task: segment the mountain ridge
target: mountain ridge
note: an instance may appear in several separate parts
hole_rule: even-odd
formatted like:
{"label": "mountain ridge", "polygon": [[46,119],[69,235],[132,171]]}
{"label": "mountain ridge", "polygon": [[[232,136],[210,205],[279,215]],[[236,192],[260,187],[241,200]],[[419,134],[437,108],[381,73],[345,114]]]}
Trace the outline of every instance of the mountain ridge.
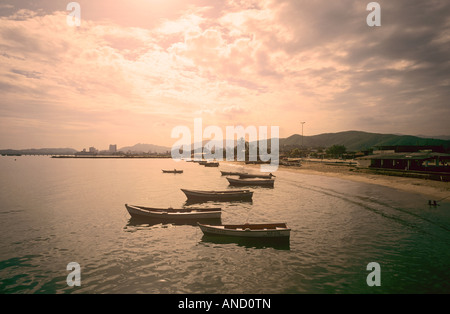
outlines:
{"label": "mountain ridge", "polygon": [[139,143],[136,144],[132,146],[126,146],[119,149],[117,150],[120,151],[125,152],[125,153],[129,151],[137,153],[149,153],[147,152],[156,153],[166,153],[166,152],[171,150],[171,148],[169,147],[151,144]]}
{"label": "mountain ridge", "polygon": [[350,151],[355,151],[364,150],[379,146],[407,146],[411,145],[424,146],[443,146],[446,148],[450,148],[450,140],[437,139],[431,138],[425,138],[409,135],[384,134],[380,133],[373,133],[361,131],[343,131],[345,132],[330,133],[326,133],[310,136],[304,136],[302,140],[302,135],[295,134],[283,139],[280,139],[280,147],[287,146],[301,146],[303,141],[303,146],[308,147],[329,147],[333,145],[343,145]]}
{"label": "mountain ridge", "polygon": [[[291,147],[298,147],[302,146],[309,147],[319,147],[326,148],[335,145],[344,145],[348,151],[358,151],[365,150],[379,146],[407,146],[411,145],[424,146],[443,146],[446,150],[450,150],[450,140],[442,139],[447,136],[439,136],[442,138],[423,137],[408,135],[373,133],[362,131],[351,130],[342,132],[330,133],[324,133],[316,135],[304,136],[298,134],[294,134],[288,137],[279,139],[280,150],[287,149]],[[29,149],[0,149],[0,154],[73,154],[79,151],[72,148],[31,148]],[[162,153],[171,152],[171,147],[149,144],[139,143],[132,146],[126,146],[117,150],[123,152],[146,153],[150,152],[155,153]],[[203,146],[210,141],[208,140],[203,140]],[[190,145],[193,149],[194,142]]]}

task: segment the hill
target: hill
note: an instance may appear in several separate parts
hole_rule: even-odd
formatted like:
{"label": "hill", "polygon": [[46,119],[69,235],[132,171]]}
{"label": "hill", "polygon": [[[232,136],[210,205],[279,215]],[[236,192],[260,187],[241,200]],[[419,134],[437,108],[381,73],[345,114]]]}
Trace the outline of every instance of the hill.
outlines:
{"label": "hill", "polygon": [[41,148],[39,149],[19,149],[21,150],[13,149],[4,149],[0,150],[0,154],[9,154],[9,155],[13,154],[34,155],[71,155],[78,151],[72,148]]}
{"label": "hill", "polygon": [[[305,136],[303,139],[303,146],[313,148],[327,148],[336,145],[344,145],[348,151],[359,151],[366,150],[380,146],[442,146],[446,151],[450,151],[450,140],[423,137],[407,135],[371,133],[360,131],[347,131],[335,133],[327,133],[311,136]],[[302,146],[302,135],[295,134],[285,138],[279,138],[279,144],[280,150],[289,149]],[[221,143],[218,141],[213,141],[203,140],[202,146],[208,143],[212,145]],[[226,147],[226,142],[223,141],[222,147]],[[191,144],[192,150],[195,144]],[[270,146],[270,139],[267,144]],[[234,146],[238,143],[234,141]],[[250,144],[246,141],[246,145]],[[441,138],[445,138],[443,135]]]}
{"label": "hill", "polygon": [[[387,134],[371,133],[359,131],[345,131],[347,132],[327,133],[311,136],[305,136],[303,140],[303,145],[307,147],[321,147],[325,148],[334,145],[344,145],[348,151],[358,151],[367,149],[378,146],[405,146],[410,145],[425,146],[443,146],[448,149],[450,146],[450,140],[416,137],[418,136],[403,135]],[[280,149],[284,146],[302,146],[302,136],[297,134],[296,134],[280,140]]]}
{"label": "hill", "polygon": [[[327,148],[336,145],[344,145],[348,151],[356,151],[367,150],[379,146],[442,146],[446,151],[450,151],[450,140],[445,135],[438,138],[423,137],[407,135],[391,134],[383,134],[358,131],[346,131],[335,133],[327,133],[311,136],[304,136],[303,143],[304,147],[317,148]],[[78,151],[72,148],[41,148],[39,149],[23,149],[19,150],[13,149],[0,149],[0,154],[20,154],[43,155],[71,155]],[[139,153],[154,153],[163,154],[171,151],[171,147],[139,143],[132,146],[122,147],[117,151]],[[289,149],[295,147],[300,147],[302,144],[302,136],[297,133],[286,138],[280,138],[279,141],[280,150]],[[203,146],[208,143],[213,144],[216,142],[209,143],[211,140],[203,140]],[[222,147],[226,147],[225,140]],[[191,144],[192,150],[195,144]],[[270,147],[270,139],[268,144]]]}
{"label": "hill", "polygon": [[147,144],[139,143],[132,146],[128,146],[118,149],[118,151],[121,151],[125,153],[129,151],[136,153],[149,153],[147,152],[154,153],[159,153],[157,154],[165,153],[171,150],[171,148],[170,147],[160,146],[151,144]]}

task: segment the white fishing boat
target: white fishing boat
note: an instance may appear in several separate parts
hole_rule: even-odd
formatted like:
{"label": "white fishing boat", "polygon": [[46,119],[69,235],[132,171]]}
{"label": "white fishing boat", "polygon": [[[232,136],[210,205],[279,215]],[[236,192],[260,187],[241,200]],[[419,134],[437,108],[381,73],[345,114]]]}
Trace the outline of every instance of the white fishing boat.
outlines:
{"label": "white fishing boat", "polygon": [[254,238],[289,238],[291,229],[287,227],[286,223],[253,224],[229,225],[210,225],[198,223],[199,227],[205,235],[216,235],[237,237]]}
{"label": "white fishing boat", "polygon": [[276,176],[271,173],[267,174],[257,174],[241,173],[240,175],[239,173],[240,179],[251,178],[255,178],[270,179]]}
{"label": "white fishing boat", "polygon": [[227,179],[230,185],[237,186],[262,186],[273,187],[274,185],[274,179],[235,179],[227,177]]}
{"label": "white fishing boat", "polygon": [[238,176],[242,174],[246,174],[248,173],[235,172],[221,171],[221,175],[225,176],[230,175],[234,176]]}
{"label": "white fishing boat", "polygon": [[221,208],[184,208],[180,209],[168,208],[155,208],[132,205],[125,204],[125,206],[131,216],[137,218],[165,219],[172,220],[184,220],[207,219],[216,219],[221,218]]}
{"label": "white fishing boat", "polygon": [[253,191],[247,190],[234,190],[212,191],[207,191],[193,190],[181,189],[189,200],[198,200],[207,201],[212,200],[221,201],[244,200],[252,200]]}

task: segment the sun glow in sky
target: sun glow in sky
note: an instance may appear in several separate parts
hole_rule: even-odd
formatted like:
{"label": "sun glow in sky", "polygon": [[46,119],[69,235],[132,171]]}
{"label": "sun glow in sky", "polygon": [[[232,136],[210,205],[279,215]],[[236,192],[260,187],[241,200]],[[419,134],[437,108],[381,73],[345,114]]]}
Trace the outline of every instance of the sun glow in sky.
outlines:
{"label": "sun glow in sky", "polygon": [[72,147],[77,149],[92,146],[105,150],[110,143],[122,147],[140,142],[170,146],[176,141],[170,137],[172,128],[181,125],[193,127],[194,118],[203,118],[203,126],[279,126],[281,138],[301,132],[301,121],[306,121],[304,127],[305,135],[354,130],[383,133],[450,135],[450,57],[450,3],[446,1],[380,1],[382,21],[381,27],[369,27],[366,23],[368,1],[350,0],[337,1],[241,0],[185,0],[78,1],[81,7],[81,27],[72,27],[67,24],[67,1],[36,0],[2,0],[0,7],[0,148]]}

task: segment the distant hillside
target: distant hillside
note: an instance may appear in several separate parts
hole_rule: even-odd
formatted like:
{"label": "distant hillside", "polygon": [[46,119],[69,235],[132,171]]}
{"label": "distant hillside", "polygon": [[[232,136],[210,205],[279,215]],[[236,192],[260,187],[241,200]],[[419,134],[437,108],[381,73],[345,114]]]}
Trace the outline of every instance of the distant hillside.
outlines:
{"label": "distant hillside", "polygon": [[150,144],[145,144],[139,143],[132,146],[128,146],[118,149],[118,151],[126,152],[130,151],[136,153],[147,153],[149,152],[154,153],[166,153],[166,152],[171,150],[171,148],[169,147],[161,146]]}
{"label": "distant hillside", "polygon": [[[326,148],[336,145],[344,145],[348,151],[358,151],[365,150],[379,146],[406,146],[410,145],[421,146],[443,146],[446,151],[450,151],[450,140],[445,140],[446,136],[440,136],[440,139],[407,135],[371,133],[359,131],[345,131],[347,132],[327,133],[311,136],[305,136],[303,139],[303,146],[317,148],[319,147]],[[20,154],[43,155],[72,155],[79,151],[72,148],[41,148],[39,149],[23,149],[19,150],[11,149],[0,149],[0,154]],[[117,151],[139,153],[154,153],[163,154],[171,151],[172,147],[161,146],[150,144],[139,143],[132,146],[122,147]],[[302,135],[295,134],[286,138],[280,138],[279,141],[280,150],[287,149],[291,147],[298,147],[302,145]],[[212,146],[214,143],[219,144],[219,142],[204,140],[203,146],[208,143]],[[222,145],[226,147],[225,140]],[[195,144],[191,144],[192,150]],[[270,147],[270,139],[268,144]],[[238,144],[235,141],[234,145]]]}
{"label": "distant hillside", "polygon": [[444,135],[433,136],[421,135],[416,135],[417,137],[424,138],[430,138],[437,139],[446,140],[450,140],[450,136]]}
{"label": "distant hillside", "polygon": [[[344,145],[348,151],[356,151],[368,149],[377,146],[392,146],[411,145],[426,146],[424,145],[450,147],[450,140],[446,140],[427,138],[423,138],[415,136],[371,133],[359,131],[345,131],[347,132],[332,133],[328,133],[311,136],[305,136],[303,140],[303,145],[309,147],[329,147],[333,145]],[[302,135],[295,134],[287,138],[280,139],[280,147],[287,146],[298,146],[302,145]]]}
{"label": "distant hillside", "polygon": [[[413,136],[409,135],[387,134],[372,133],[359,131],[345,131],[347,132],[327,133],[311,136],[305,136],[303,140],[303,145],[306,147],[319,148],[317,147],[327,148],[336,145],[344,145],[347,149],[347,151],[357,151],[366,150],[380,146],[442,146],[448,150],[450,150],[450,140]],[[289,149],[292,147],[300,147],[302,144],[302,135],[295,134],[286,138],[280,138],[279,143],[280,149],[283,150],[283,147]],[[220,141],[214,141],[204,140],[201,145],[205,147],[207,143],[212,146],[215,144],[220,144]],[[226,142],[223,140],[222,147],[226,147]],[[191,144],[191,148],[194,149],[194,144]],[[270,147],[270,140],[268,140],[268,144]],[[237,145],[236,140],[233,146]]]}
{"label": "distant hillside", "polygon": [[0,150],[0,154],[16,154],[37,155],[71,155],[78,151],[72,148],[41,148],[39,149],[23,149],[19,150],[11,149],[6,149]]}

